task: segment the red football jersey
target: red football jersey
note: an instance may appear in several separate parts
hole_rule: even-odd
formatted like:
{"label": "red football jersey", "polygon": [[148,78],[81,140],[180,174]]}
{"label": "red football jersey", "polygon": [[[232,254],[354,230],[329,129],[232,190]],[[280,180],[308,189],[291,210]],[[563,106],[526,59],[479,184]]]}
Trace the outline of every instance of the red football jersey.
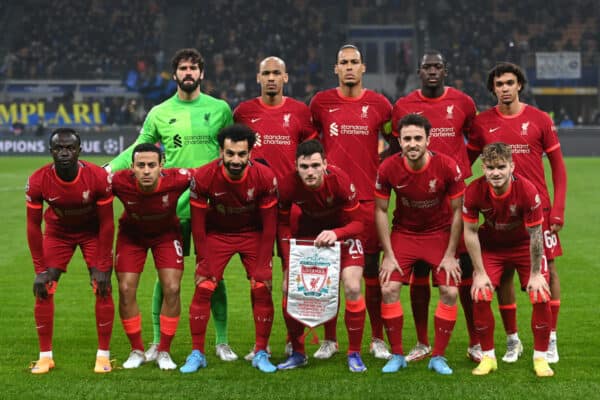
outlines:
{"label": "red football jersey", "polygon": [[413,113],[422,115],[428,119],[432,126],[430,133],[430,142],[428,149],[447,155],[456,160],[462,171],[464,180],[472,175],[471,168],[466,149],[465,140],[469,132],[476,113],[475,104],[471,97],[460,91],[451,87],[446,87],[443,95],[437,98],[428,98],[422,95],[421,90],[415,90],[395,103],[392,113],[392,125],[394,133],[398,135],[398,123],[405,115]]}
{"label": "red football jersey", "polygon": [[535,185],[542,199],[544,208],[549,208],[551,204],[546,184],[542,157],[544,153],[548,153],[560,147],[556,129],[550,117],[544,112],[532,106],[525,105],[519,114],[508,116],[502,115],[496,107],[492,108],[481,113],[475,118],[469,139],[468,148],[480,152],[486,144],[497,142],[503,142],[511,146],[516,173],[526,177]]}
{"label": "red football jersey", "polygon": [[111,203],[113,198],[110,178],[104,169],[88,162],[80,160],[77,178],[70,182],[65,182],[58,177],[53,163],[40,168],[31,175],[26,186],[26,196],[27,206],[33,208],[43,208],[43,200],[49,205],[44,214],[44,218],[46,225],[46,232],[98,232],[98,216],[96,212],[96,206]]}
{"label": "red football jersey", "polygon": [[204,208],[209,208],[206,221],[206,232],[235,233],[262,230],[262,222],[260,208],[268,208],[274,206],[277,202],[277,180],[271,169],[259,163],[250,162],[244,171],[243,176],[240,180],[232,180],[228,177],[221,159],[219,159],[195,170],[192,174],[192,179],[190,187],[190,201],[192,206]]}
{"label": "red football jersey", "polygon": [[179,229],[179,221],[176,215],[176,210],[178,198],[190,186],[191,174],[189,169],[163,169],[157,186],[153,192],[147,193],[141,191],[136,178],[131,170],[118,171],[113,175],[112,186],[113,193],[120,199],[124,207],[124,211],[119,220],[120,229],[130,234],[140,236],[155,235],[170,229]]}
{"label": "red football jersey", "polygon": [[328,162],[344,169],[355,184],[357,188],[359,200],[374,200],[374,185],[379,163],[378,146],[379,133],[383,131],[385,125],[390,121],[392,107],[390,103],[385,97],[370,90],[365,89],[360,97],[354,98],[344,97],[337,88],[318,92],[312,99],[310,106],[314,125],[321,134],[321,139],[325,149]]}
{"label": "red football jersey", "polygon": [[332,230],[344,226],[350,222],[348,212],[357,209],[359,205],[356,190],[347,174],[337,167],[329,165],[325,173],[322,185],[318,189],[312,190],[304,185],[297,173],[289,174],[282,179],[279,188],[279,206],[282,211],[289,212],[294,203],[302,210],[297,225],[297,230],[292,232],[293,237],[314,237],[324,230]]}
{"label": "red football jersey", "polygon": [[449,157],[439,153],[430,153],[429,160],[423,168],[417,171],[412,170],[408,165],[406,159],[399,154],[387,158],[379,168],[376,185],[376,196],[389,200],[392,189],[396,195],[396,204],[393,221],[393,230],[408,233],[428,233],[449,230],[452,222],[452,213],[449,200],[462,196],[465,187],[461,170],[455,161]]}
{"label": "red football jersey", "polygon": [[270,106],[265,104],[260,97],[240,103],[234,111],[233,116],[235,122],[245,124],[256,132],[256,142],[252,150],[252,159],[261,158],[266,160],[278,178],[282,177],[295,170],[295,154],[297,145],[303,141],[316,136],[316,131],[312,125],[310,111],[304,103],[284,96],[283,103],[277,106]]}
{"label": "red football jersey", "polygon": [[525,228],[542,224],[543,216],[540,197],[533,183],[516,174],[511,181],[509,188],[505,194],[499,196],[495,194],[484,177],[478,178],[469,185],[465,192],[463,210],[463,220],[472,223],[478,223],[480,212],[486,219],[479,229],[479,235],[483,248],[508,248],[529,242],[529,235]]}

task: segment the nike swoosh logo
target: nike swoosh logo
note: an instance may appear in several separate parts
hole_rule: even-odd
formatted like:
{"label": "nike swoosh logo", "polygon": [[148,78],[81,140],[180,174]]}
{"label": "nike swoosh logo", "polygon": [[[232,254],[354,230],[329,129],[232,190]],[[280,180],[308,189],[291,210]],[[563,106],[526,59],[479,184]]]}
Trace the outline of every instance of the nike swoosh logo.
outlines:
{"label": "nike swoosh logo", "polygon": [[497,127],[494,127],[496,128],[491,128],[489,129],[489,133],[492,133],[498,130],[499,129],[501,128]]}
{"label": "nike swoosh logo", "polygon": [[358,259],[361,257],[359,256],[351,256],[352,259]]}
{"label": "nike swoosh logo", "polygon": [[420,115],[423,114],[423,111],[418,111],[414,112],[414,114]]}
{"label": "nike swoosh logo", "polygon": [[251,123],[254,123],[260,120],[262,118],[252,118],[251,121]]}
{"label": "nike swoosh logo", "polygon": [[339,110],[339,108],[331,108],[327,111],[330,113],[334,112]]}
{"label": "nike swoosh logo", "polygon": [[52,202],[60,198],[60,196],[58,196],[49,198],[47,199],[49,200],[47,201]]}
{"label": "nike swoosh logo", "polygon": [[97,325],[100,327],[102,327],[110,325],[112,322],[110,321],[108,322],[102,323],[102,322]]}
{"label": "nike swoosh logo", "polygon": [[226,194],[228,192],[215,192],[214,195],[216,197],[218,197]]}
{"label": "nike swoosh logo", "polygon": [[408,186],[408,184],[404,184],[406,185],[400,185],[396,186],[396,189],[400,189],[404,188]]}
{"label": "nike swoosh logo", "polygon": [[135,202],[127,201],[128,206],[129,205],[134,205],[138,203],[136,202]]}
{"label": "nike swoosh logo", "polygon": [[179,263],[183,263],[183,260],[178,259],[176,262]]}
{"label": "nike swoosh logo", "polygon": [[492,210],[492,208],[487,208],[485,209],[484,209],[479,210],[483,213],[488,212]]}

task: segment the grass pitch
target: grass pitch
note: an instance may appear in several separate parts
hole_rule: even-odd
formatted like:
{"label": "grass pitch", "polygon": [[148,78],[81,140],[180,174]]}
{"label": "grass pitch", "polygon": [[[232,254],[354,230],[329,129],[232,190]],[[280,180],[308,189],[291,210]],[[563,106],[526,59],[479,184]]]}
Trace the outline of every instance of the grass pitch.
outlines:
{"label": "grass pitch", "polygon": [[[2,249],[0,253],[0,399],[155,398],[185,398],[326,399],[441,398],[482,399],[529,398],[590,399],[600,395],[600,344],[598,256],[597,240],[600,236],[600,179],[596,176],[600,168],[600,158],[571,158],[566,160],[569,177],[566,222],[561,238],[565,255],[558,260],[562,286],[562,304],[558,330],[560,363],[554,366],[556,374],[553,378],[537,379],[531,369],[532,339],[529,326],[530,306],[524,294],[518,295],[518,315],[520,334],[526,350],[519,362],[510,365],[500,362],[498,371],[486,377],[473,377],[470,371],[475,365],[466,359],[467,336],[461,311],[446,355],[455,374],[451,376],[440,376],[427,370],[427,361],[418,362],[396,374],[384,375],[379,371],[385,362],[373,358],[368,352],[370,334],[367,322],[363,345],[363,358],[369,369],[365,374],[353,374],[348,371],[344,354],[347,345],[343,316],[337,325],[341,353],[329,360],[310,359],[306,368],[267,375],[261,373],[242,360],[230,363],[219,361],[214,354],[214,331],[211,323],[207,337],[208,368],[191,375],[161,371],[153,364],[132,371],[118,368],[129,355],[129,344],[116,315],[111,352],[117,367],[111,374],[103,375],[93,374],[93,367],[97,343],[94,324],[94,300],[79,250],[69,265],[68,273],[62,277],[55,300],[56,308],[54,350],[56,368],[48,375],[34,376],[27,370],[31,361],[37,359],[38,347],[34,324],[32,286],[34,275],[25,235],[25,210],[23,189],[27,176],[51,158],[1,157],[0,162],[0,194],[4,212],[0,234]],[[226,272],[229,301],[229,342],[241,358],[253,346],[253,324],[249,298],[249,287],[238,259],[234,259]],[[182,290],[182,318],[172,348],[173,360],[181,366],[191,347],[187,313],[193,290],[192,284],[193,260],[187,257]],[[145,342],[151,339],[150,310],[152,286],[156,275],[150,260],[141,279],[138,298],[142,313]],[[285,336],[280,307],[281,293],[275,289],[276,316],[271,341],[274,363],[282,362]],[[408,297],[408,289],[402,290],[402,302],[405,312],[404,347],[407,352],[416,341]],[[497,353],[504,352],[504,337],[499,316],[496,320]],[[277,262],[274,268],[274,288],[280,288],[281,270]],[[430,311],[430,322],[438,298],[434,289]],[[316,350],[316,345],[307,345],[309,356]],[[99,164],[105,160],[89,159]],[[429,337],[433,338],[431,321]],[[117,204],[115,215],[121,210]]]}

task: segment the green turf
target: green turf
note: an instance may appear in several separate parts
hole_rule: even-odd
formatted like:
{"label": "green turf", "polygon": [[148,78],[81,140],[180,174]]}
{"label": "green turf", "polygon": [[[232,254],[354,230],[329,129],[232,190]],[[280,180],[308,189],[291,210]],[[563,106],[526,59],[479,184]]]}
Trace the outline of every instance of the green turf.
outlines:
{"label": "green turf", "polygon": [[[310,398],[378,399],[383,398],[487,399],[502,398],[560,399],[600,397],[600,363],[598,265],[597,239],[600,235],[599,220],[600,181],[596,176],[600,168],[600,158],[567,158],[569,184],[565,230],[560,233],[565,255],[558,260],[562,283],[562,306],[559,321],[559,337],[560,363],[555,366],[555,378],[536,379],[531,367],[532,340],[529,325],[530,308],[525,295],[518,296],[520,335],[526,348],[524,357],[513,366],[500,363],[498,372],[486,377],[473,377],[470,372],[475,365],[465,358],[467,339],[461,311],[447,354],[455,375],[442,377],[428,371],[426,361],[410,364],[408,369],[390,376],[379,373],[385,361],[373,359],[368,353],[368,328],[364,340],[364,359],[369,369],[364,375],[351,374],[347,369],[345,355],[339,354],[329,361],[310,358],[307,368],[268,375],[260,373],[244,361],[225,363],[217,359],[212,346],[208,346],[208,368],[198,373],[184,376],[177,372],[159,371],[155,365],[146,365],[135,371],[118,369],[107,375],[97,375],[92,372],[96,348],[92,295],[79,251],[69,266],[69,273],[62,278],[57,292],[54,351],[57,368],[47,375],[34,377],[28,370],[29,363],[37,358],[38,350],[33,317],[32,283],[34,276],[25,236],[25,211],[23,189],[27,176],[49,158],[1,157],[0,162],[0,194],[4,211],[0,233],[0,305],[0,399],[163,398],[253,398],[257,399]],[[249,301],[249,290],[239,260],[234,260],[226,273],[230,303],[230,343],[241,357],[252,347],[253,325]],[[191,347],[187,315],[192,289],[192,260],[187,258],[182,293],[183,315],[171,354],[178,365],[183,362]],[[150,299],[155,273],[150,263],[142,277],[138,297],[143,315],[144,339],[150,341]],[[284,325],[280,310],[280,293],[275,291],[276,316],[271,343],[274,363],[283,361]],[[128,342],[117,316],[112,343],[112,356],[120,366],[129,353]],[[406,352],[414,344],[415,336],[407,293],[405,288],[402,294],[405,317],[404,341]],[[497,318],[496,336],[499,354],[505,349],[500,319]],[[346,334],[341,316],[338,328],[341,350],[346,348]],[[282,276],[277,263],[274,269],[274,287],[279,288]],[[212,325],[208,331],[207,344],[215,343]],[[316,350],[316,345],[308,345],[309,355]],[[434,292],[431,310],[432,315],[437,297]]]}

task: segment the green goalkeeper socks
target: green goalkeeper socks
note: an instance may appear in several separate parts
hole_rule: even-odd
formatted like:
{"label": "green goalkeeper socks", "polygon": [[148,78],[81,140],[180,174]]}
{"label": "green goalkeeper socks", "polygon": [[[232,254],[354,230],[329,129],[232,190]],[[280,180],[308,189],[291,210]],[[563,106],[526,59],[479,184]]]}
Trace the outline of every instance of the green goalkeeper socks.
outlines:
{"label": "green goalkeeper socks", "polygon": [[153,339],[152,343],[159,343],[161,335],[160,334],[160,316],[162,305],[163,300],[163,296],[162,287],[159,280],[157,279],[154,287],[152,301],[152,313],[153,335]]}
{"label": "green goalkeeper socks", "polygon": [[224,280],[221,280],[218,284],[211,298],[211,308],[216,334],[216,344],[228,343],[227,314],[227,297],[226,288]]}

